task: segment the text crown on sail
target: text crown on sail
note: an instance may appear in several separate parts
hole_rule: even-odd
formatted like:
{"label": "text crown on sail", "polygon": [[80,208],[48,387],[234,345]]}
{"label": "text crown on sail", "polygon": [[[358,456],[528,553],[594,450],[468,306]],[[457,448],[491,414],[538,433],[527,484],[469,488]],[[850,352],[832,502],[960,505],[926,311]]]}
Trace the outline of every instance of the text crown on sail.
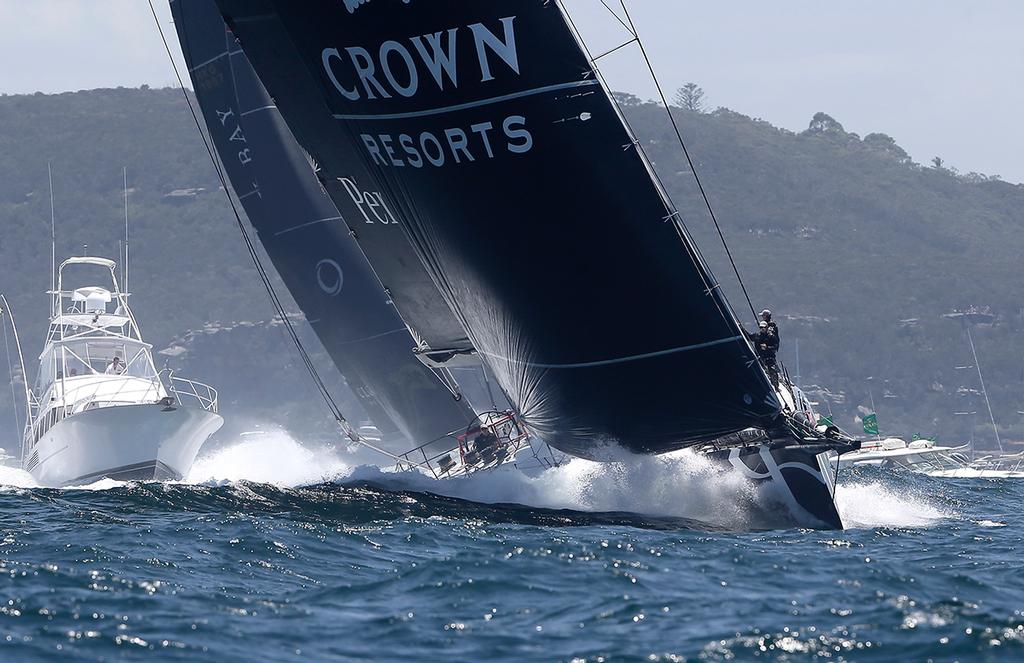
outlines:
{"label": "text crown on sail", "polygon": [[346,98],[352,101],[366,99],[391,98],[395,95],[410,98],[416,95],[423,80],[432,80],[442,92],[448,83],[453,88],[458,88],[460,83],[460,64],[466,58],[458,58],[460,35],[465,35],[467,29],[472,39],[473,53],[480,82],[495,80],[494,69],[503,63],[518,76],[520,72],[514,25],[515,16],[501,18],[501,37],[481,22],[409,38],[407,44],[393,40],[384,41],[374,53],[364,47],[326,48],[322,51],[322,60],[325,71],[334,87]]}

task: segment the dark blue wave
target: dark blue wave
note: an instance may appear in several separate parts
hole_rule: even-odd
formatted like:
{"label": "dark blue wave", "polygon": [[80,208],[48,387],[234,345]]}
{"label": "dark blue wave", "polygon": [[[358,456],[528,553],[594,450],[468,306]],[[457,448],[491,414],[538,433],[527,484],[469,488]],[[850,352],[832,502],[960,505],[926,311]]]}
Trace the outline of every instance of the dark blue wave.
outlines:
{"label": "dark blue wave", "polygon": [[877,524],[841,532],[788,531],[718,532],[686,519],[534,508],[515,504],[484,504],[372,482],[329,483],[291,489],[244,482],[222,485],[129,484],[104,490],[3,489],[0,494],[0,653],[2,660],[190,660],[198,657],[232,660],[589,660],[670,660],[671,656],[708,660],[1011,660],[1024,656],[1024,623],[1019,555],[1024,526],[1019,507],[1024,488],[1012,481],[934,479],[867,472],[845,477],[849,514],[875,514]]}

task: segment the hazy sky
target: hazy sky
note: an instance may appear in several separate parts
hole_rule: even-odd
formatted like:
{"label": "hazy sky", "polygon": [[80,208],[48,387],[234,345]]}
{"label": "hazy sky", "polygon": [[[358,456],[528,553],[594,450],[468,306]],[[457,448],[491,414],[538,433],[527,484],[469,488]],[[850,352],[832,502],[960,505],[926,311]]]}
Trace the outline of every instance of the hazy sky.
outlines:
{"label": "hazy sky", "polygon": [[[709,101],[796,131],[804,129],[814,112],[825,111],[856,133],[887,132],[919,162],[938,155],[960,170],[999,174],[1009,181],[1024,183],[1024,130],[1020,129],[1024,97],[1024,3],[1019,0],[860,0],[853,2],[730,0],[628,0],[628,5],[664,85],[671,90],[690,80],[704,86]],[[173,78],[146,0],[0,0],[0,93],[54,92],[102,87],[172,84]],[[597,0],[565,0],[596,54],[624,41],[624,31]],[[626,50],[600,61],[614,88],[653,98],[654,89],[642,64]],[[165,0],[154,0],[169,38],[174,39]]]}

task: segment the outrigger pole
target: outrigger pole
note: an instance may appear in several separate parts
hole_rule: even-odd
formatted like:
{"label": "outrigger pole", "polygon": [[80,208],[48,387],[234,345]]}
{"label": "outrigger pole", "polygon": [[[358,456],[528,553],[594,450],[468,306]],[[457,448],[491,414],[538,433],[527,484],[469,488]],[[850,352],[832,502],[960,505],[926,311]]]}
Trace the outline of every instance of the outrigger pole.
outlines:
{"label": "outrigger pole", "polygon": [[[5,296],[0,293],[0,314],[6,312],[11,321],[14,338],[22,373],[22,381],[24,390],[26,418],[26,427],[30,425],[32,418],[32,405],[25,363],[19,336],[13,312]],[[24,460],[25,452],[27,448],[23,443],[22,455]],[[24,438],[25,430],[20,432]],[[12,390],[13,388],[13,376],[11,376],[12,382]]]}

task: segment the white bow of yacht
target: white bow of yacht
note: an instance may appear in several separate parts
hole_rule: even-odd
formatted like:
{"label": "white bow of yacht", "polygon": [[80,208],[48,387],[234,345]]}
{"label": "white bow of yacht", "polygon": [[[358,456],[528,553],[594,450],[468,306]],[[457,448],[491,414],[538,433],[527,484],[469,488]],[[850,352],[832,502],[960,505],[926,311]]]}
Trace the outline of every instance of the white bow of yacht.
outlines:
{"label": "white bow of yacht", "polygon": [[[188,473],[202,444],[222,426],[216,390],[207,385],[163,374],[155,369],[151,346],[144,342],[128,303],[128,293],[120,291],[113,260],[96,257],[75,257],[65,260],[57,269],[56,286],[51,295],[50,323],[34,386],[27,390],[28,419],[24,434],[22,464],[42,486],[82,485],[105,477],[122,480],[177,480]],[[65,271],[86,269],[105,271],[110,286],[86,285],[70,289]]]}

